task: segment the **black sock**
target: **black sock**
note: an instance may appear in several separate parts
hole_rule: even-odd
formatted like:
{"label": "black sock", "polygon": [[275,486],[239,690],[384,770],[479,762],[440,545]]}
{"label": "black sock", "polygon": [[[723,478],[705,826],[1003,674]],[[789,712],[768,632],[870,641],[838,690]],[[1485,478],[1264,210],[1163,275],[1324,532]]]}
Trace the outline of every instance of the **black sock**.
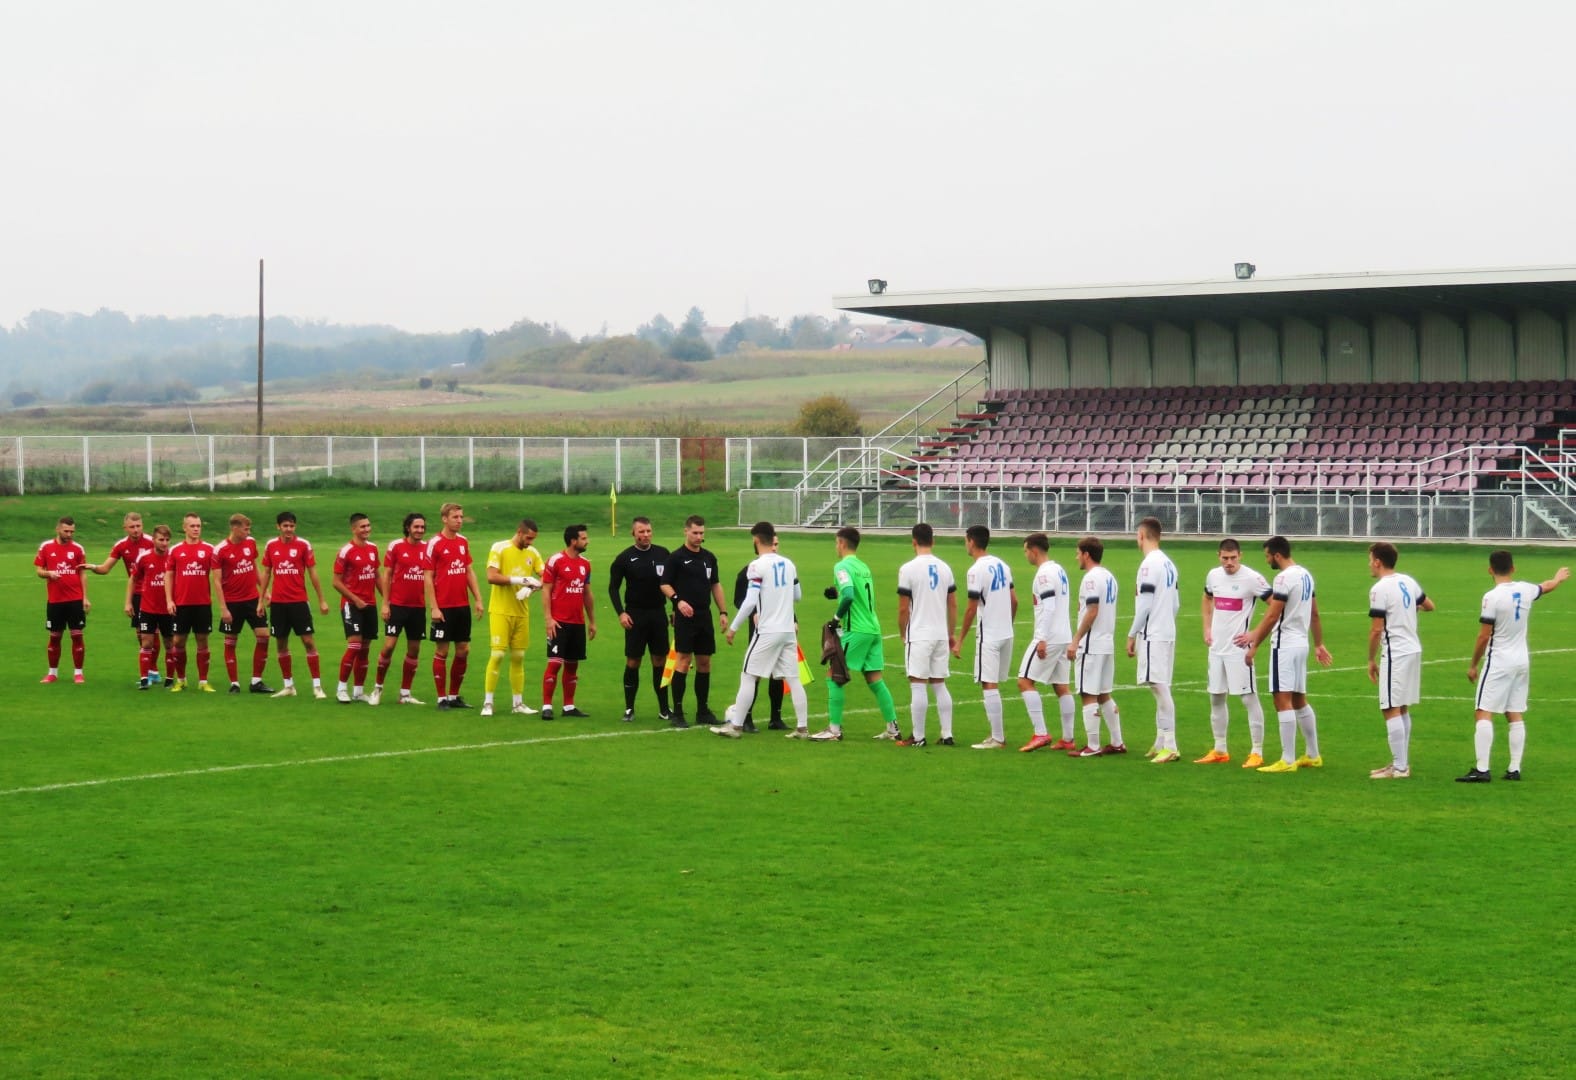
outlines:
{"label": "black sock", "polygon": [[681,714],[683,710],[683,700],[688,676],[688,672],[675,672],[671,684],[673,711]]}
{"label": "black sock", "polygon": [[668,687],[662,685],[661,678],[661,668],[653,668],[653,676],[652,680],[660,711],[665,713],[670,712]]}
{"label": "black sock", "polygon": [[623,682],[626,710],[632,710],[634,706],[639,684],[639,667],[626,667]]}
{"label": "black sock", "polygon": [[782,717],[784,697],[784,682],[780,679],[774,678],[769,681],[768,692],[772,720],[780,721]]}
{"label": "black sock", "polygon": [[710,672],[697,672],[695,676],[694,694],[695,694],[697,715],[707,712],[709,708],[709,694]]}

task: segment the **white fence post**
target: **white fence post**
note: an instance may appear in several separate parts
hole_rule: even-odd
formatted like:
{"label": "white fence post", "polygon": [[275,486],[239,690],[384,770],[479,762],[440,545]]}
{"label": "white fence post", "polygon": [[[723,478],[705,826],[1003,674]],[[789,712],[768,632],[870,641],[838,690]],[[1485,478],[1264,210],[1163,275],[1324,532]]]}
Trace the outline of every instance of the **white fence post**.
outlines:
{"label": "white fence post", "polygon": [[518,441],[518,489],[524,492],[525,486],[525,437],[520,437]]}
{"label": "white fence post", "polygon": [[676,494],[683,494],[682,483],[683,458],[682,456],[682,438],[675,438],[675,453],[674,458],[676,465]]}
{"label": "white fence post", "polygon": [[474,437],[467,437],[467,462],[468,466],[467,481],[467,490],[474,490],[475,486],[474,467],[475,460],[474,453]]}
{"label": "white fence post", "polygon": [[615,437],[614,443],[615,467],[614,483],[615,489],[622,487],[622,467],[621,459],[622,441],[621,437]]}
{"label": "white fence post", "polygon": [[419,490],[426,490],[426,467],[425,436],[421,436],[418,441],[419,443]]}
{"label": "white fence post", "polygon": [[333,436],[326,436],[326,471],[328,478],[332,479],[333,475]]}
{"label": "white fence post", "polygon": [[275,437],[271,436],[268,439],[268,489],[271,493],[275,488],[275,475],[276,471],[275,458]]}
{"label": "white fence post", "polygon": [[563,438],[562,455],[562,468],[561,485],[563,493],[569,494],[569,474],[570,442],[568,437]]}
{"label": "white fence post", "polygon": [[17,479],[18,495],[25,494],[24,442],[22,436],[16,436],[16,443]]}
{"label": "white fence post", "polygon": [[208,488],[210,493],[214,491],[216,486],[214,444],[215,437],[210,434],[207,438],[207,454]]}
{"label": "white fence post", "polygon": [[153,490],[154,482],[153,457],[153,444],[152,435],[146,436],[146,463],[147,485],[149,490]]}
{"label": "white fence post", "polygon": [[373,435],[372,440],[372,483],[375,488],[379,486],[379,437]]}
{"label": "white fence post", "polygon": [[87,436],[83,436],[82,446],[83,478],[83,489],[85,494],[91,493],[90,478],[90,445]]}
{"label": "white fence post", "polygon": [[661,437],[653,438],[653,452],[655,471],[655,487],[656,493],[660,494],[662,490],[662,461],[661,448],[662,442]]}

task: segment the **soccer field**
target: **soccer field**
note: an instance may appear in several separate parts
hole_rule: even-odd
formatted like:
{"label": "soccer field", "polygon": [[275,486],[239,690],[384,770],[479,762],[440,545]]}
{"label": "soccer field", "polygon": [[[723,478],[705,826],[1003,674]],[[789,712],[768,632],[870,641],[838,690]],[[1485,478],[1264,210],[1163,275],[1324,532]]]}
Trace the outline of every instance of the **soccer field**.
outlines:
{"label": "soccer field", "polygon": [[[86,686],[44,685],[43,589],[30,558],[60,512],[74,513],[90,559],[105,555],[125,502],[8,500],[0,537],[0,598],[15,614],[0,634],[0,882],[1,1076],[1107,1076],[1111,1075],[1568,1076],[1571,834],[1576,584],[1538,602],[1532,623],[1533,685],[1524,783],[1454,784],[1472,759],[1470,657],[1489,548],[1401,545],[1401,562],[1439,606],[1421,619],[1426,658],[1409,781],[1370,782],[1389,754],[1366,664],[1368,572],[1363,544],[1295,544],[1294,556],[1314,573],[1334,667],[1309,676],[1326,768],[1277,777],[1229,766],[1149,765],[1153,701],[1120,658],[1117,695],[1131,755],[1091,760],[967,749],[987,732],[978,690],[954,661],[958,748],[903,749],[871,738],[882,726],[867,691],[849,686],[848,740],[835,745],[789,742],[768,731],[735,742],[659,724],[645,669],[636,724],[621,724],[621,634],[598,584],[598,626],[578,694],[591,719],[570,721],[325,702],[136,691],[134,641],[118,611],[124,577],[91,578]],[[660,542],[674,547],[691,504],[708,515],[728,594],[750,543],[719,499],[620,501],[618,537],[609,537],[606,500],[472,496],[466,532],[479,554],[530,513],[548,556],[568,521],[590,519],[594,572],[628,542],[628,517],[650,512]],[[408,507],[435,513],[442,495],[333,493],[203,506],[211,526],[239,505],[266,539],[274,511],[289,505],[318,550],[324,583],[350,509],[372,513],[380,546]],[[1210,747],[1198,600],[1214,542],[1166,544],[1183,577],[1176,684],[1180,739],[1188,760]],[[889,681],[908,729],[895,619],[895,569],[911,554],[905,537],[868,537],[860,550],[883,591]],[[783,535],[805,583],[801,642],[830,614],[831,534]],[[1105,537],[1126,633],[1138,554],[1131,536]],[[1572,557],[1568,549],[1517,550],[1518,576],[1542,581]],[[741,644],[718,655],[711,704],[719,714],[736,689]],[[1030,628],[1020,536],[993,543],[1020,583],[1019,648]],[[343,642],[334,615],[318,624],[330,692]],[[1029,732],[1020,698],[1004,688],[1009,747]],[[543,664],[537,602],[526,699],[537,698]],[[479,644],[464,695],[480,702],[486,645]],[[949,535],[936,548],[963,579],[963,540]],[[824,675],[809,690],[812,728],[826,722]],[[148,522],[177,521],[185,503],[141,505]],[[1233,703],[1231,753],[1246,755],[1246,721]],[[1070,539],[1053,539],[1051,554],[1078,578]],[[1264,569],[1258,537],[1242,537],[1245,563]],[[1497,728],[1493,770],[1506,768],[1503,725]],[[426,647],[415,691],[431,700]]]}

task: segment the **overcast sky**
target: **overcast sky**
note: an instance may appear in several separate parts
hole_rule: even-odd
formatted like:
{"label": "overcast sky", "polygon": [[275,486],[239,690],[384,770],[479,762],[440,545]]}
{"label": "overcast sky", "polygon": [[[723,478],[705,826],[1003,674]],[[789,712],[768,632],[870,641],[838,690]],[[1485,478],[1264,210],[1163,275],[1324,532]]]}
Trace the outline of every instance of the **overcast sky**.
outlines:
{"label": "overcast sky", "polygon": [[903,289],[1167,280],[1229,273],[1234,260],[1254,260],[1261,274],[1576,263],[1574,5],[1560,1],[1011,3],[699,0],[688,2],[227,2],[72,3],[9,4],[0,36],[0,326],[38,309],[182,315],[255,311],[256,259],[267,258],[270,313],[420,330],[500,329],[520,318],[558,321],[574,332],[628,331],[660,310],[676,321],[694,304],[720,325],[750,314],[832,313],[830,299],[880,275]]}

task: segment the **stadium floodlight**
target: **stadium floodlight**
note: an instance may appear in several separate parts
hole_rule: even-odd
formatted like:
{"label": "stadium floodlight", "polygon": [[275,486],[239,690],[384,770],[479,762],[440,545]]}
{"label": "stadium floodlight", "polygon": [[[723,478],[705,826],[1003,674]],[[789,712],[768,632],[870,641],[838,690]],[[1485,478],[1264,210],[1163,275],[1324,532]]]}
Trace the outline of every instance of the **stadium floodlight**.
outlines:
{"label": "stadium floodlight", "polygon": [[867,281],[869,292],[873,295],[881,295],[886,291],[888,282],[884,279],[872,278]]}
{"label": "stadium floodlight", "polygon": [[1248,280],[1252,278],[1257,269],[1255,265],[1249,262],[1236,262],[1234,266],[1235,277],[1239,280]]}

